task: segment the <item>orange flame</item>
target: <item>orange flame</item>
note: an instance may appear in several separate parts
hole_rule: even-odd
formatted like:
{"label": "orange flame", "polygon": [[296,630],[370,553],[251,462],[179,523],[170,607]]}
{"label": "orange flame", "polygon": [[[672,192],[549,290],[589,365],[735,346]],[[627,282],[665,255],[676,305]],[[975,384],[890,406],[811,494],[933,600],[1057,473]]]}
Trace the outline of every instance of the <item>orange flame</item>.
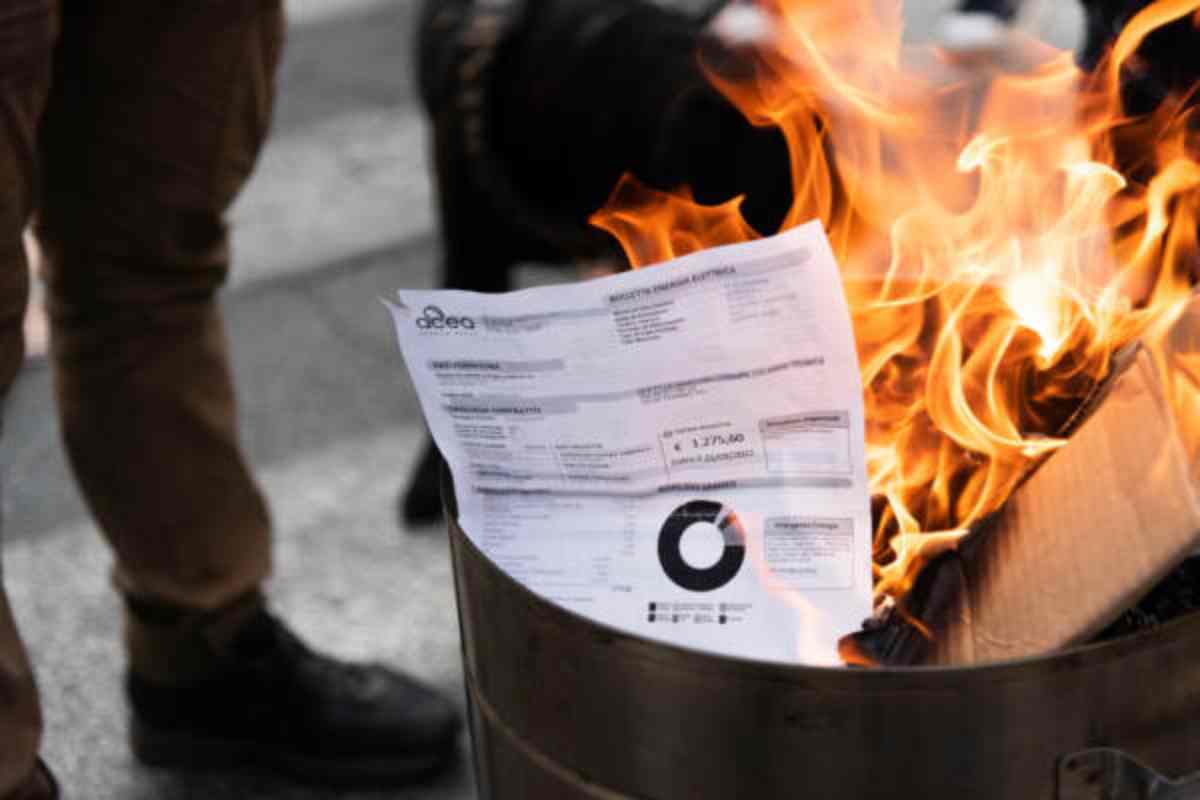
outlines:
{"label": "orange flame", "polygon": [[[854,324],[866,401],[868,471],[878,510],[875,553],[877,596],[902,594],[927,558],[953,545],[961,531],[999,508],[1035,463],[1062,445],[1062,424],[1107,374],[1113,352],[1138,338],[1152,350],[1193,458],[1200,450],[1200,304],[1192,305],[1200,186],[1191,112],[1179,97],[1169,98],[1151,115],[1133,119],[1122,111],[1119,79],[1147,34],[1197,11],[1200,0],[1160,0],[1134,17],[1094,76],[1081,73],[1070,56],[1030,39],[1020,39],[984,81],[932,48],[905,47],[899,0],[843,0],[839,3],[767,0],[758,5],[774,19],[771,43],[756,48],[754,77],[727,78],[710,68],[710,79],[754,124],[778,126],[788,143],[794,197],[784,227],[820,218],[837,253]],[[627,175],[593,223],[617,236],[635,268],[704,248],[758,237],[739,212],[740,199],[715,207],[700,207],[688,194],[651,191]]]}

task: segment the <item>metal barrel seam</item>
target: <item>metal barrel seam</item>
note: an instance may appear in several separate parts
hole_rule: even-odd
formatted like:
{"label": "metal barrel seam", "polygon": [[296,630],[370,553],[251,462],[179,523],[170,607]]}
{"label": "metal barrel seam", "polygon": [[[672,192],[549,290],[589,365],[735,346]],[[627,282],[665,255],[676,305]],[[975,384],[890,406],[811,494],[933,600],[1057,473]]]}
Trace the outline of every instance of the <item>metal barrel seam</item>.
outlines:
{"label": "metal barrel seam", "polygon": [[577,785],[597,800],[649,800],[651,799],[621,793],[590,780],[575,770],[556,762],[552,757],[541,751],[505,722],[478,687],[478,683],[469,669],[464,672],[465,683],[472,700],[491,726],[502,734],[520,752],[542,769],[565,782]]}

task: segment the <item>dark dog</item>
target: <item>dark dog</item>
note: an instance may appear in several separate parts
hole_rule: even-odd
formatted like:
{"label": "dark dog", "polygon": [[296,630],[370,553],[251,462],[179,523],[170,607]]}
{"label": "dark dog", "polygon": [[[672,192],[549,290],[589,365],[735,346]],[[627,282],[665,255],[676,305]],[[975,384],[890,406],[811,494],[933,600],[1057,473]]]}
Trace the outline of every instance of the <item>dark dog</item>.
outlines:
{"label": "dark dog", "polygon": [[[605,202],[623,173],[629,172],[651,187],[667,189],[689,184],[701,202],[716,203],[747,193],[746,217],[763,232],[773,232],[780,225],[791,198],[786,146],[779,132],[753,127],[705,78],[696,55],[702,46],[715,58],[738,58],[706,33],[707,14],[691,15],[641,0],[427,0],[421,19],[417,70],[421,96],[433,126],[433,150],[445,287],[490,292],[508,290],[512,268],[519,262],[568,263],[593,260],[625,261],[614,240],[586,222]],[[439,457],[428,444],[399,508],[405,522],[430,522],[440,516]]]}
{"label": "dark dog", "polygon": [[[624,261],[614,241],[586,222],[604,203],[624,172],[631,172],[644,183],[664,190],[688,184],[699,201],[712,204],[745,193],[744,215],[755,228],[767,234],[776,231],[792,201],[788,157],[781,134],[752,126],[705,79],[696,54],[702,49],[713,59],[735,64],[740,57],[708,33],[709,18],[728,2],[714,2],[706,13],[690,15],[643,0],[426,0],[419,29],[417,72],[421,96],[433,126],[433,152],[445,288],[493,292],[508,290],[513,265],[525,261],[564,263],[601,259]],[[1172,92],[1188,91],[1200,70],[1198,38],[1190,20],[1183,20],[1150,36],[1128,72],[1126,105],[1133,111],[1147,111]],[[1087,0],[1087,40],[1080,54],[1081,64],[1094,67],[1128,20],[1151,0]],[[400,505],[401,517],[411,523],[435,521],[440,515],[440,458],[428,443]]]}

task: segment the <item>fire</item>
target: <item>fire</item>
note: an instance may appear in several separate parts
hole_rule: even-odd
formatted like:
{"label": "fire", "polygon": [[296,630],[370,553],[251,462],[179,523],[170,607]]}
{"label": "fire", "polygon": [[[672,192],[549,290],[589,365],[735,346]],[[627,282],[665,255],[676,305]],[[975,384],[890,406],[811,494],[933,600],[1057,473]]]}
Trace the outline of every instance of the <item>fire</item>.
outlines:
{"label": "fire", "polygon": [[[1200,176],[1194,140],[1194,116],[1184,97],[1169,96],[1148,116],[1127,116],[1119,96],[1122,71],[1135,68],[1139,44],[1159,26],[1196,14],[1200,0],[1161,0],[1135,15],[1098,70],[1084,75],[1067,54],[1027,38],[983,81],[977,71],[964,71],[934,49],[905,46],[899,0],[766,0],[758,5],[773,21],[770,43],[756,47],[754,77],[726,77],[710,67],[710,80],[756,125],[778,127],[788,143],[793,194],[785,228],[816,218],[823,221],[841,265],[855,330],[866,400],[868,470],[877,513],[875,553],[877,597],[899,596],[930,556],[952,546],[963,531],[998,509],[1032,468],[1062,445],[1070,416],[1109,373],[1114,353],[1138,339],[1155,357],[1194,464],[1200,445],[1200,304],[1193,305]],[[649,265],[707,247],[758,237],[739,212],[740,199],[715,207],[700,206],[685,189],[670,194],[652,191],[626,176],[593,222],[619,238],[633,266]]]}

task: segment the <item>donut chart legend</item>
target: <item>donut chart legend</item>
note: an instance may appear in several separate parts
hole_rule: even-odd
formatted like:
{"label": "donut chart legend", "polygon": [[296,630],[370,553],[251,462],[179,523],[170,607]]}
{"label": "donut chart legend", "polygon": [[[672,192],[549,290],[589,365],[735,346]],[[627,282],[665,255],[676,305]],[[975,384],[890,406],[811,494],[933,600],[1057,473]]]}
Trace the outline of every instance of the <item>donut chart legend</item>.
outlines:
{"label": "donut chart legend", "polygon": [[648,623],[671,625],[704,625],[727,626],[745,622],[752,607],[750,603],[665,602],[659,601],[651,601],[646,604],[646,619]]}

